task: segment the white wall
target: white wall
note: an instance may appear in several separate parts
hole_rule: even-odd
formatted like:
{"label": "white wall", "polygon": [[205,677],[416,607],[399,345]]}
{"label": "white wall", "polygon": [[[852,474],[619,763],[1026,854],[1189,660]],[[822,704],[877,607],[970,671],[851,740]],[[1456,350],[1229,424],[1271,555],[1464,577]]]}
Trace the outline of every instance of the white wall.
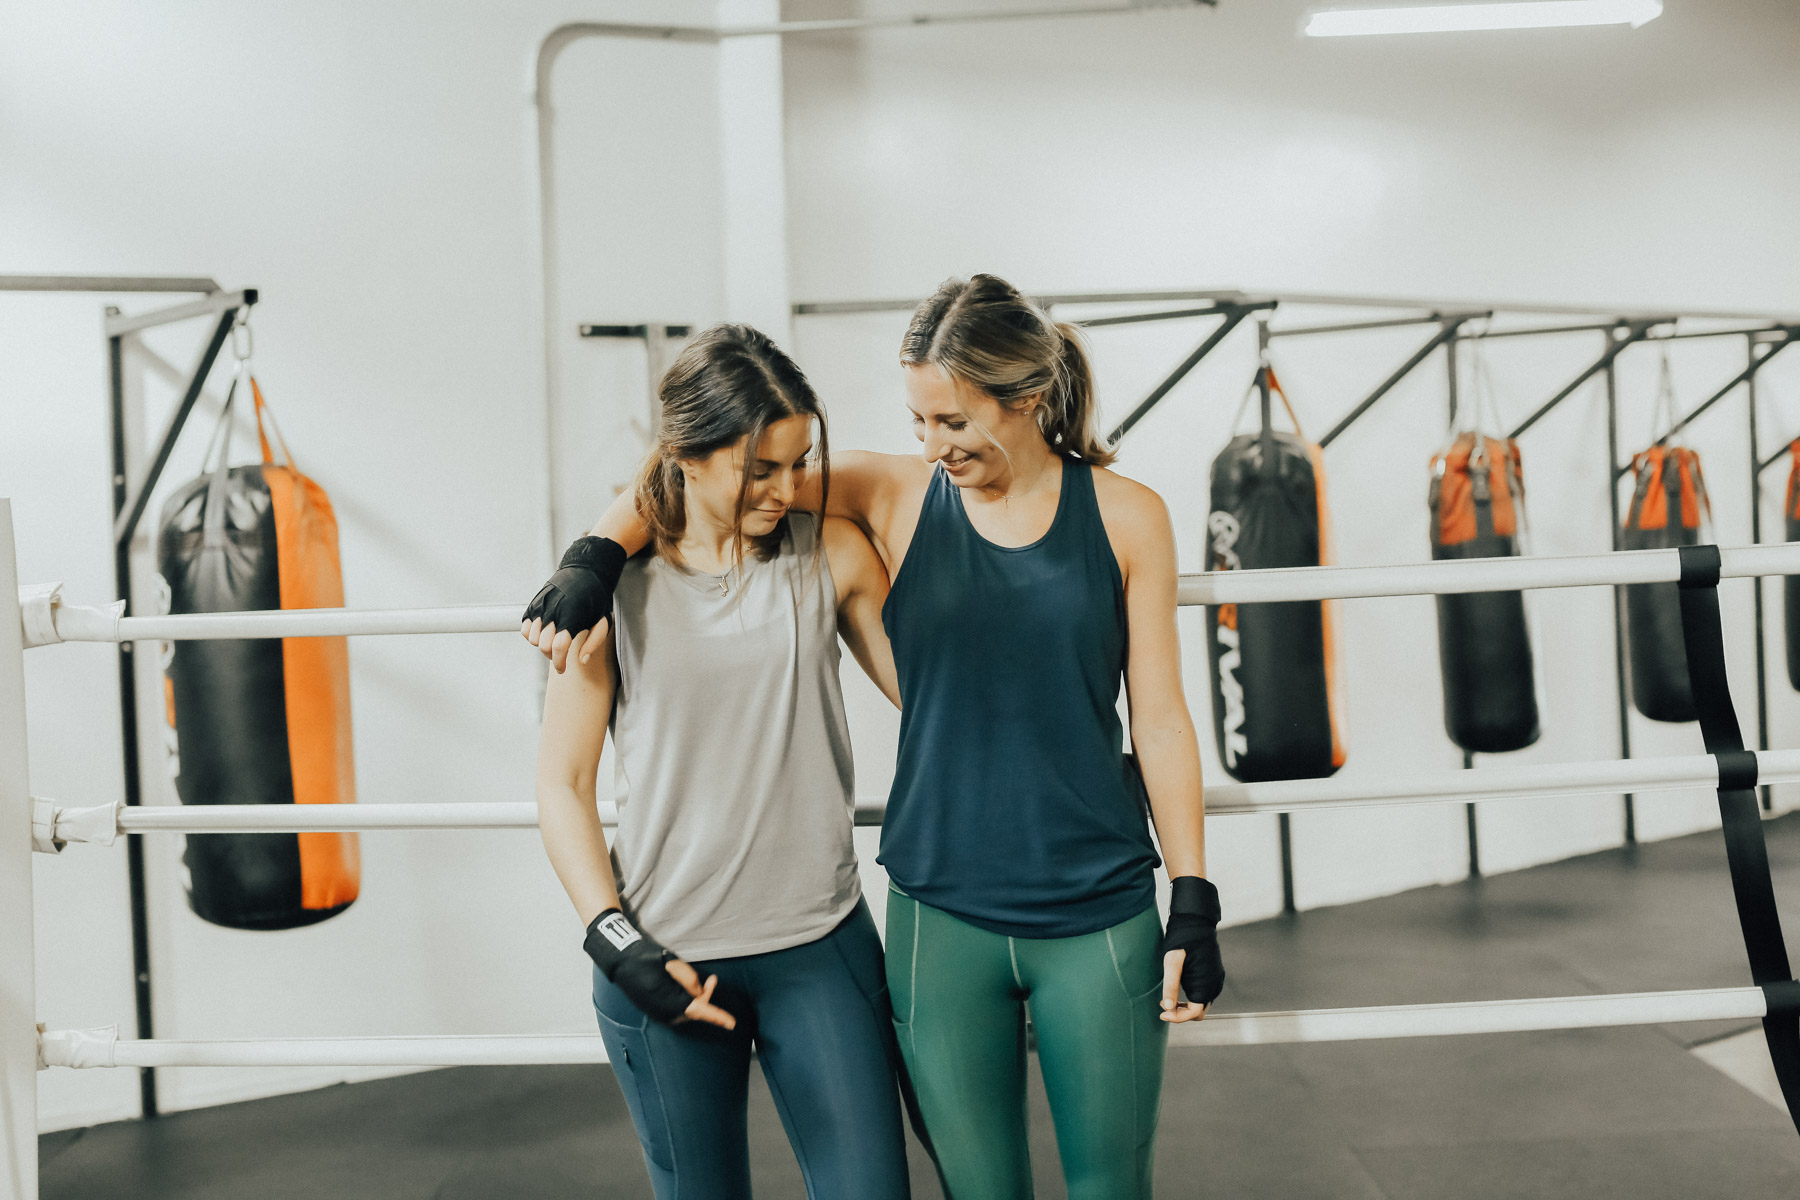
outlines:
{"label": "white wall", "polygon": [[[1302,0],[1226,1],[1219,9],[791,39],[787,46],[791,271],[796,301],[921,297],[945,277],[991,270],[1041,292],[1214,287],[1800,312],[1800,234],[1790,217],[1800,186],[1800,13],[1768,0],[1677,6],[1647,28],[1312,42],[1296,37]],[[1345,772],[1368,777],[1459,765],[1443,732],[1431,601],[1353,601],[1341,607],[1350,761]],[[1445,373],[1440,355],[1400,386],[1327,454],[1340,563],[1412,562],[1426,556],[1426,462],[1443,437]],[[1294,819],[1295,888],[1303,908],[1462,877],[1467,862],[1462,809],[1446,808],[1308,814]],[[1120,469],[1157,487],[1173,506],[1184,570],[1199,569],[1209,464],[1253,369],[1253,342],[1247,330],[1215,354],[1130,435]],[[1546,704],[1543,739],[1519,761],[1606,758],[1618,753],[1608,594],[1586,590],[1533,596]],[[1567,555],[1608,549],[1603,396],[1590,386],[1522,439],[1536,550]],[[900,315],[798,318],[799,356],[832,403],[838,444],[908,449],[894,350],[905,319]],[[1277,343],[1277,362],[1309,431],[1320,434],[1422,341],[1428,331],[1404,330]],[[1484,867],[1501,870],[1618,843],[1622,802],[1598,798],[1486,806],[1478,814]],[[1095,331],[1092,339],[1108,423],[1123,415],[1202,336],[1196,322]],[[1273,817],[1210,822],[1209,858],[1232,920],[1274,913],[1281,903]],[[1598,334],[1495,343],[1489,354],[1505,421],[1518,422],[1599,352]],[[1723,541],[1749,540],[1742,393],[1696,425],[1691,441],[1704,453]],[[1743,366],[1744,345],[1738,341],[1682,343],[1674,353],[1683,403],[1694,404]],[[1710,794],[1639,797],[1639,835],[1658,838],[1717,823]],[[1734,689],[1747,729],[1754,724],[1749,586],[1724,588]],[[1764,454],[1800,426],[1800,361],[1770,366],[1763,385]],[[1655,355],[1635,350],[1620,367],[1623,452],[1648,439]],[[1772,744],[1800,745],[1800,708],[1783,677],[1779,619],[1770,620]],[[1208,698],[1201,617],[1183,613],[1189,700],[1204,723]],[[1633,716],[1636,754],[1699,752],[1694,726],[1656,726]],[[1299,324],[1360,314],[1294,309],[1277,323]],[[1207,771],[1225,779],[1207,740]],[[912,10],[884,0],[863,11]]]}
{"label": "white wall", "polygon": [[[340,517],[347,600],[353,607],[454,604],[526,597],[549,568],[544,312],[531,71],[540,42],[562,22],[595,18],[711,24],[712,3],[520,4],[75,5],[13,15],[0,57],[0,271],[203,275],[263,290],[255,317],[259,374],[302,467],[328,488]],[[158,1036],[209,1037],[437,1032],[587,1032],[593,1027],[577,927],[531,832],[364,835],[364,895],[346,914],[308,930],[254,935],[206,926],[185,909],[174,838],[147,838]],[[568,47],[554,71],[564,185],[554,346],[559,366],[593,348],[575,339],[576,320],[705,320],[786,310],[781,279],[753,269],[781,248],[779,58],[768,44],[738,46],[725,85],[716,49],[643,70],[667,45],[646,42],[629,54],[586,40]],[[0,296],[0,492],[14,497],[22,578],[64,580],[71,600],[111,596],[102,303],[144,311],[180,297]],[[359,794],[365,801],[529,799],[542,666],[525,646],[500,638],[359,639],[351,648]],[[123,845],[36,861],[39,1019],[66,1028],[133,1021]],[[33,652],[28,664],[33,790],[72,803],[104,803],[120,796],[115,658],[106,647],[68,646]],[[39,1077],[43,1128],[135,1114],[135,1073],[51,1071]],[[371,1073],[164,1070],[162,1102],[175,1109]],[[643,367],[569,380],[561,395],[572,408],[643,403]],[[639,188],[682,152],[712,173],[675,211]],[[775,153],[760,171],[719,166],[720,109],[731,110],[739,138]],[[642,282],[691,261],[706,279],[704,304],[643,294]],[[146,346],[185,370],[202,331],[200,322],[153,332]],[[167,478],[190,477],[212,417],[203,411]],[[171,390],[153,377],[145,387],[150,428],[160,428]],[[726,185],[750,212],[725,230]]]}

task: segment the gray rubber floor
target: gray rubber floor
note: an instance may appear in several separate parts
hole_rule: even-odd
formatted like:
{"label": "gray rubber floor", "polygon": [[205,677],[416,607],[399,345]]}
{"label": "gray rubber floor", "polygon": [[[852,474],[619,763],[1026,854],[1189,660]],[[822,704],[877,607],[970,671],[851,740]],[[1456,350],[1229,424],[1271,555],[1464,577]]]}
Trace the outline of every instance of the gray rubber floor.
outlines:
{"label": "gray rubber floor", "polygon": [[[1688,1052],[1690,1046],[1750,1027],[1748,1023],[1294,1046],[1171,1051],[1157,1156],[1158,1195],[1167,1198],[1577,1198],[1800,1197],[1800,1138],[1786,1115]],[[378,1200],[610,1200],[651,1196],[628,1115],[605,1066],[453,1069],[42,1137],[43,1200]],[[1232,981],[1220,1007],[1253,1010],[1726,986],[1749,983],[1717,833],[1584,857],[1529,870],[1231,929],[1223,937]],[[750,1125],[759,1197],[805,1196],[769,1097],[757,1082]],[[1766,825],[1787,927],[1800,926],[1800,814]],[[1041,1089],[1032,1102],[1038,1197],[1065,1197]],[[924,1158],[914,1147],[914,1196],[941,1196]]]}

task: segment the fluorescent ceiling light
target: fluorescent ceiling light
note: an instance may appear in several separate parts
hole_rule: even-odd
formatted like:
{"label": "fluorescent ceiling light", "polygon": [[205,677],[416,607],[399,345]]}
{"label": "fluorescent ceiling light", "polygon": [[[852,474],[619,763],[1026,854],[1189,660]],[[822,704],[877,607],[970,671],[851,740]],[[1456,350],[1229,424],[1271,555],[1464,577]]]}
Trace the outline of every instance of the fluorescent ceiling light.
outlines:
{"label": "fluorescent ceiling light", "polygon": [[1513,0],[1509,2],[1326,10],[1312,13],[1304,31],[1307,36],[1321,37],[1625,24],[1637,28],[1662,14],[1662,0]]}

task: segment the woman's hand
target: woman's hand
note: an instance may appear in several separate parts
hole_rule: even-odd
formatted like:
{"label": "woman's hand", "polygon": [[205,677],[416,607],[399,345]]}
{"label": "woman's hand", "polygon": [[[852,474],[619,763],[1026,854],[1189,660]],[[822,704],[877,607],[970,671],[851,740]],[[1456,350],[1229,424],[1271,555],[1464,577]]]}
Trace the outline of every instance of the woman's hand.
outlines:
{"label": "woman's hand", "polygon": [[[1159,948],[1163,951],[1164,971],[1161,1019],[1172,1024],[1204,1018],[1206,1007],[1218,996],[1226,979],[1216,933],[1221,914],[1217,890],[1210,882],[1198,876],[1184,876],[1173,880],[1169,919]],[[1179,1002],[1185,992],[1186,1002]]]}
{"label": "woman's hand", "polygon": [[1162,1011],[1159,1019],[1169,1023],[1181,1023],[1203,1019],[1208,1005],[1181,998],[1180,980],[1187,952],[1183,950],[1176,950],[1165,953],[1163,986],[1160,1004]]}
{"label": "woman's hand", "polygon": [[709,1002],[718,983],[717,975],[709,976],[702,985],[693,966],[684,960],[672,957],[665,965],[667,972],[693,997],[682,1018],[677,1019],[708,1023],[727,1030],[736,1029],[736,1017]]}
{"label": "woman's hand", "polygon": [[687,1019],[712,1024],[728,1030],[736,1028],[735,1017],[710,1002],[718,981],[714,975],[702,985],[695,969],[636,926],[618,907],[608,907],[589,923],[583,947],[606,978],[649,1018],[671,1025]]}
{"label": "woman's hand", "polygon": [[540,620],[535,619],[521,622],[521,635],[550,660],[555,671],[560,674],[564,671],[570,655],[574,655],[577,663],[585,665],[591,656],[591,647],[599,647],[603,642],[609,620],[603,619],[591,629],[578,631],[572,637],[567,630],[560,630],[553,624],[545,624]]}
{"label": "woman's hand", "polygon": [[610,538],[589,535],[576,539],[565,553],[557,570],[528,604],[521,621],[521,633],[551,660],[557,673],[564,671],[570,649],[576,650],[578,661],[585,661],[585,646],[600,643],[594,635],[611,613],[614,593],[628,557],[625,548]]}

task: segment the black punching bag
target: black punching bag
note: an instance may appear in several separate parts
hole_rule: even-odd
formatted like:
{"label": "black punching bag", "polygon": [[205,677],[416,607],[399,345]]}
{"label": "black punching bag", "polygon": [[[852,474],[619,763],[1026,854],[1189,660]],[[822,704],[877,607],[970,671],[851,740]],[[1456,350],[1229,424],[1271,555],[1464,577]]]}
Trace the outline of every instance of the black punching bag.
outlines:
{"label": "black punching bag", "polygon": [[[170,766],[182,804],[287,804],[353,802],[347,648],[341,638],[183,640],[174,643],[165,674],[168,715],[175,737]],[[217,467],[177,489],[162,509],[157,554],[172,613],[210,613],[260,609],[342,607],[335,520],[323,490],[291,465],[276,465],[264,436],[262,464],[228,468],[229,436]],[[277,930],[312,924],[340,912],[356,898],[361,879],[355,834],[313,833],[188,835],[183,856],[189,903],[195,913],[214,924],[243,929]],[[263,419],[262,396],[256,389],[259,434]],[[222,425],[229,426],[232,399],[228,398]]]}
{"label": "black punching bag", "polygon": [[[1207,627],[1215,737],[1224,767],[1236,779],[1247,782],[1329,776],[1344,764],[1346,754],[1336,724],[1333,613],[1328,601],[1209,605]],[[1288,401],[1267,366],[1257,375],[1263,413],[1259,432],[1234,437],[1212,464],[1206,564],[1213,571],[1323,565],[1329,561],[1329,532],[1323,464],[1319,449],[1297,433],[1276,432],[1270,423],[1270,392]]]}
{"label": "black punching bag", "polygon": [[[1535,742],[1540,732],[1533,663],[1522,592],[1507,591],[1443,595],[1436,598],[1446,730],[1452,741],[1468,752],[1495,753],[1521,749]],[[1523,507],[1522,467],[1518,448],[1514,441],[1463,431],[1433,461],[1429,500],[1433,558],[1438,560],[1513,556],[1519,554]]]}
{"label": "black punching bag", "polygon": [[[1630,684],[1634,706],[1649,720],[1684,723],[1698,719],[1689,680],[1681,620],[1679,585],[1673,582],[1625,585],[1625,608]],[[1708,539],[1704,531],[1710,524],[1710,508],[1696,451],[1656,444],[1633,457],[1634,490],[1620,538],[1621,550],[1665,549],[1696,545]]]}

